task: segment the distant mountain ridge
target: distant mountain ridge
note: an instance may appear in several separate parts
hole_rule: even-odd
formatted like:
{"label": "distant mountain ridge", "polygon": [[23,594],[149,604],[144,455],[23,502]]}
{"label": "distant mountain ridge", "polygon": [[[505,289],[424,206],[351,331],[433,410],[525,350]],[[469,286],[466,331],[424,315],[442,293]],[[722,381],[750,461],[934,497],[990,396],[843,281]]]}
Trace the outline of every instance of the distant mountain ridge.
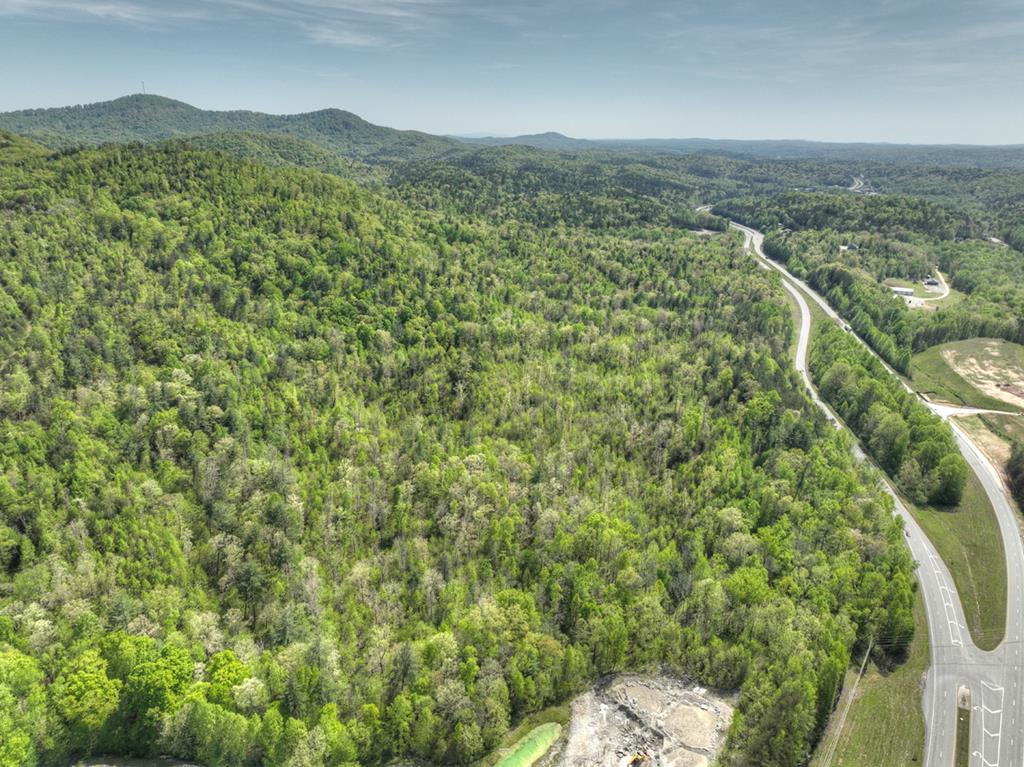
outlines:
{"label": "distant mountain ridge", "polygon": [[459,140],[467,143],[491,146],[522,145],[546,149],[573,150],[591,148],[595,146],[601,146],[600,142],[594,142],[583,139],[572,138],[557,132],[550,131],[542,133],[503,137],[489,136],[455,136]]}
{"label": "distant mountain ridge", "polygon": [[[554,131],[516,136],[442,136],[375,125],[350,112],[334,108],[293,115],[275,115],[246,110],[220,111],[205,110],[163,96],[135,94],[104,102],[68,107],[22,110],[0,114],[0,129],[22,135],[53,149],[108,143],[140,142],[148,143],[217,134],[202,143],[208,149],[224,142],[230,151],[242,155],[305,156],[298,164],[321,168],[330,161],[309,149],[311,145],[349,159],[376,165],[457,155],[477,146],[527,146],[552,151],[623,150],[673,154],[717,154],[747,159],[864,161],[985,168],[1024,169],[1024,144],[993,146],[821,142],[802,140],[740,140],[695,138],[673,139],[578,139]],[[255,135],[288,136],[307,143],[304,149],[296,145],[285,148],[283,138],[274,147],[256,146]]]}
{"label": "distant mountain ridge", "polygon": [[457,137],[461,142],[490,146],[523,145],[539,148],[569,151],[583,151],[593,149],[618,149],[643,150],[681,154],[709,153],[755,159],[791,160],[812,159],[867,161],[969,166],[985,168],[1024,168],[1024,144],[993,146],[950,144],[946,145],[874,143],[865,142],[851,143],[782,139],[745,140],[696,138],[638,139],[579,139],[555,132],[505,137]]}
{"label": "distant mountain ridge", "polygon": [[459,149],[461,145],[455,140],[416,131],[403,131],[372,124],[351,113],[336,108],[295,115],[273,115],[251,111],[209,111],[161,96],[136,94],[109,101],[79,106],[24,110],[0,114],[0,127],[57,149],[114,142],[152,142],[197,135],[238,132],[266,134],[287,134],[313,143],[322,148],[366,162],[381,162],[438,156]]}

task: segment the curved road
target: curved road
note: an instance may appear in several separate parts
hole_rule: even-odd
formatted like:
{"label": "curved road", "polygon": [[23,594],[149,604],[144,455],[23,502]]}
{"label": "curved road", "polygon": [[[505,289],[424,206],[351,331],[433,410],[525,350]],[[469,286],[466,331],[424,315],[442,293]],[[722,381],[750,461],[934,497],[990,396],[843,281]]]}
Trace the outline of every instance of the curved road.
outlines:
{"label": "curved road", "polygon": [[[1024,763],[1024,667],[1020,653],[1024,647],[1024,549],[1016,517],[1005,488],[993,466],[954,421],[949,421],[962,454],[979,478],[995,510],[1002,535],[1008,576],[1006,634],[1001,644],[991,653],[976,648],[966,627],[965,617],[949,570],[884,475],[883,483],[905,525],[908,546],[919,565],[918,578],[926,607],[932,657],[924,691],[924,710],[926,725],[925,767],[950,767],[954,761],[957,697],[960,689],[969,689],[972,711],[970,764],[974,767],[1018,767]],[[752,246],[762,267],[779,271],[784,288],[796,299],[801,317],[795,364],[814,402],[838,428],[843,428],[820,398],[808,375],[806,361],[810,330],[810,311],[804,295],[813,299],[830,319],[846,327],[837,313],[816,292],[762,252],[763,233],[731,221],[731,226],[744,233],[746,247]],[[943,418],[965,411],[923,401]],[[897,373],[882,361],[893,376]],[[856,455],[864,457],[859,446]]]}
{"label": "curved road", "polygon": [[940,292],[936,295],[919,298],[918,300],[927,302],[938,301],[948,297],[950,292],[950,287],[944,276],[940,272],[936,270],[936,275],[940,284],[941,288]]}

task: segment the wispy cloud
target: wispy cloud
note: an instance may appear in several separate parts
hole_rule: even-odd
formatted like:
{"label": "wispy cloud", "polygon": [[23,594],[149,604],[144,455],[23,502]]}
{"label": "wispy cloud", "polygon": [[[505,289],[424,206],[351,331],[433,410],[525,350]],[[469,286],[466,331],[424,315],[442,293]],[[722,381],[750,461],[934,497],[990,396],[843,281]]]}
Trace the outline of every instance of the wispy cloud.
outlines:
{"label": "wispy cloud", "polygon": [[0,16],[12,16],[52,18],[82,18],[140,24],[153,24],[161,21],[206,18],[209,14],[200,6],[169,3],[154,4],[143,2],[127,2],[120,0],[0,0]]}
{"label": "wispy cloud", "polygon": [[1009,39],[1015,39],[1024,42],[1024,19],[1004,19],[1000,21],[985,22],[968,25],[960,31],[960,35],[963,40],[970,42],[984,42]]}
{"label": "wispy cloud", "polygon": [[301,25],[310,40],[316,43],[346,47],[366,47],[375,48],[386,47],[394,44],[385,38],[355,29],[348,25],[342,26],[310,23]]}
{"label": "wispy cloud", "polygon": [[284,24],[315,43],[347,47],[391,47],[439,29],[450,19],[457,17],[458,5],[452,0],[286,0],[275,2],[268,0],[180,0],[173,2],[162,0],[0,0],[0,16],[36,18],[54,21],[98,20],[149,26],[193,20],[256,23],[269,21]]}
{"label": "wispy cloud", "polygon": [[572,43],[584,54],[589,43],[604,56],[617,47],[634,55],[637,42],[650,43],[644,57],[698,50],[710,61],[724,59],[726,69],[756,64],[757,71],[791,69],[800,64],[809,77],[850,66],[849,56],[868,69],[907,64],[908,71],[927,72],[930,63],[945,64],[955,55],[974,56],[967,46],[1024,44],[1024,17],[1020,0],[979,0],[970,4],[949,0],[861,0],[856,4],[816,4],[801,0],[766,3],[755,0],[717,0],[712,4],[659,0],[630,3],[626,0],[0,0],[0,16],[32,17],[52,21],[94,21],[152,26],[209,23],[268,25],[319,45],[361,49],[409,47],[443,39],[465,44],[488,37],[501,47],[515,41],[539,46]]}
{"label": "wispy cloud", "polygon": [[716,12],[700,13],[694,7],[670,8],[658,14],[663,23],[645,32],[655,44],[693,69],[695,58],[716,62],[714,68],[697,69],[703,77],[725,80],[771,80],[781,84],[842,83],[864,88],[912,87],[920,93],[930,82],[940,89],[981,77],[1006,76],[1014,72],[1024,73],[1024,7],[1019,0],[982,0],[970,6],[936,0],[864,0],[855,6],[837,4],[809,12],[802,3],[779,3],[753,7],[744,0],[720,0]]}
{"label": "wispy cloud", "polygon": [[309,39],[316,43],[346,47],[395,47],[439,30],[455,9],[454,5],[446,0],[294,0],[286,5],[287,12]]}

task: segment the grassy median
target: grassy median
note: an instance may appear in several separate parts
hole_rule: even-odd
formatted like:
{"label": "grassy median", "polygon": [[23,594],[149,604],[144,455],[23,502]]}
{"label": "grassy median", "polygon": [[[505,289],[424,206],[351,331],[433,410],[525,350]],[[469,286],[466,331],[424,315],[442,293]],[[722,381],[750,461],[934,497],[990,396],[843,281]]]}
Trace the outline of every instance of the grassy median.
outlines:
{"label": "grassy median", "polygon": [[973,472],[969,472],[968,479],[960,505],[954,509],[909,505],[914,516],[950,570],[962,604],[972,639],[980,649],[993,650],[1002,639],[1005,632],[1006,603],[1007,597],[1006,568],[1003,543],[995,513],[983,488]]}
{"label": "grassy median", "polygon": [[957,721],[955,755],[955,767],[969,767],[970,759],[970,719],[971,713],[969,709],[957,707]]}

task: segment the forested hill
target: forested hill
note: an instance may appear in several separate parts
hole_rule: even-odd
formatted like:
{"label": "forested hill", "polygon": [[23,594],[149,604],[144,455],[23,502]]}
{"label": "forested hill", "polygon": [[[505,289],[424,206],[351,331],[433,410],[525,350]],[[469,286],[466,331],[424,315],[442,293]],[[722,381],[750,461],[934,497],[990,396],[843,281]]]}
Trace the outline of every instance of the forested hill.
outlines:
{"label": "forested hill", "polygon": [[282,133],[222,132],[195,135],[159,142],[167,146],[223,152],[232,156],[257,162],[273,167],[300,167],[313,169],[365,184],[381,185],[387,177],[385,169],[381,166],[360,161],[324,147],[311,141]]}
{"label": "forested hill", "polygon": [[47,150],[31,141],[15,134],[0,130],[0,162],[6,161],[10,163],[35,157],[41,157],[47,154]]}
{"label": "forested hill", "polygon": [[284,133],[310,141],[325,149],[358,160],[378,162],[437,156],[458,149],[461,145],[453,140],[415,131],[402,131],[371,124],[351,113],[335,109],[328,109],[297,115],[272,115],[249,111],[214,111],[202,110],[179,101],[153,95],[132,95],[110,101],[79,106],[0,113],[0,127],[34,139],[47,146],[57,148],[117,142],[153,142],[180,136],[230,132]]}
{"label": "forested hill", "polygon": [[793,767],[804,761],[828,718],[851,655],[875,639],[876,652],[899,652],[911,636],[911,566],[889,498],[810,403],[788,358],[792,322],[775,275],[757,267],[732,234],[700,237],[657,222],[600,228],[473,215],[440,198],[427,210],[315,171],[272,168],[178,145],[114,147],[45,155],[22,142],[0,161],[0,739],[7,763],[57,765],[90,753],[175,756],[209,765],[381,765],[399,757],[466,765],[494,747],[510,725],[617,669],[667,667],[740,694],[723,763]]}

